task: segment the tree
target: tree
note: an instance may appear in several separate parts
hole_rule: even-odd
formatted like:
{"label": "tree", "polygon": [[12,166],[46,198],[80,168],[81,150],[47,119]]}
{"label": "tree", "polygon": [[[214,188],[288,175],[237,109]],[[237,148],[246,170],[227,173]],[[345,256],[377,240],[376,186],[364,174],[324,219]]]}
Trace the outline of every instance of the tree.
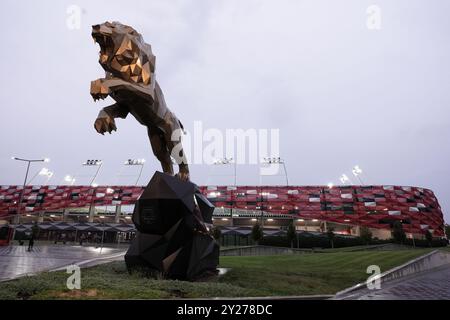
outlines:
{"label": "tree", "polygon": [[329,227],[327,232],[327,236],[330,242],[332,248],[334,248],[334,240],[335,236],[334,229],[333,227]]}
{"label": "tree", "polygon": [[220,240],[222,233],[221,234],[221,229],[218,227],[213,227],[210,232],[210,233],[215,240],[218,241]]}
{"label": "tree", "polygon": [[433,237],[432,233],[428,230],[426,230],[425,233],[425,237],[430,247],[432,247],[432,243]]}
{"label": "tree", "polygon": [[369,245],[372,241],[372,233],[368,227],[363,226],[360,230],[360,237],[363,242],[367,245]]}
{"label": "tree", "polygon": [[446,224],[445,227],[445,231],[447,238],[450,238],[450,225]]}
{"label": "tree", "polygon": [[260,225],[261,224],[257,223],[253,226],[251,233],[252,240],[258,245],[259,241],[263,238],[263,230]]}
{"label": "tree", "polygon": [[404,232],[402,223],[399,221],[395,221],[392,226],[392,235],[394,242],[396,242],[402,244],[403,244],[406,239],[406,233]]}
{"label": "tree", "polygon": [[294,225],[293,221],[288,225],[287,234],[287,238],[291,245],[291,248],[295,247],[294,246],[294,240],[296,239],[297,235],[296,229]]}

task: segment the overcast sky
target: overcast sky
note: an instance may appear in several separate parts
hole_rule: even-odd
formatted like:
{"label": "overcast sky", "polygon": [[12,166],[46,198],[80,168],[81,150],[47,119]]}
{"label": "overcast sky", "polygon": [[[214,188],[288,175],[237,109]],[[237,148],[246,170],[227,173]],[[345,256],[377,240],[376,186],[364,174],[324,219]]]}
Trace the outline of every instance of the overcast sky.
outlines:
{"label": "overcast sky", "polygon": [[[108,105],[108,101],[94,103],[89,94],[89,82],[104,75],[98,61],[98,47],[90,37],[91,25],[109,20],[131,25],[150,43],[157,58],[157,77],[169,106],[191,131],[195,121],[202,121],[204,128],[280,129],[280,153],[286,162],[290,183],[296,185],[339,184],[339,176],[344,173],[350,176],[352,167],[357,164],[363,169],[364,183],[420,186],[432,189],[439,198],[448,222],[450,218],[450,123],[450,58],[450,2],[443,0],[367,1],[363,0],[259,1],[243,0],[185,1],[150,0],[141,1],[34,1],[1,0],[0,23],[2,32],[0,94],[2,115],[0,119],[0,184],[21,184],[26,166],[9,158],[13,155],[32,158],[49,157],[52,161],[46,166],[56,174],[50,182],[59,185],[66,174],[83,176],[90,173],[79,165],[86,159],[104,159],[104,164],[97,183],[132,183],[134,176],[116,178],[123,161],[129,158],[146,158],[147,162],[141,183],[145,184],[159,165],[152,155],[145,129],[131,117],[117,121],[118,132],[103,137],[94,131],[93,123],[101,107]],[[232,169],[193,165],[191,179],[198,184],[233,184]],[[238,184],[259,184],[258,165],[245,165],[237,168]],[[381,9],[381,30],[367,28],[367,8],[374,4]],[[82,8],[80,29],[72,29],[67,26],[67,9],[71,4]],[[284,184],[284,176],[264,177],[263,183]],[[32,167],[32,175],[43,166],[39,164]],[[121,174],[136,174],[129,169]],[[34,183],[43,183],[38,177]]]}

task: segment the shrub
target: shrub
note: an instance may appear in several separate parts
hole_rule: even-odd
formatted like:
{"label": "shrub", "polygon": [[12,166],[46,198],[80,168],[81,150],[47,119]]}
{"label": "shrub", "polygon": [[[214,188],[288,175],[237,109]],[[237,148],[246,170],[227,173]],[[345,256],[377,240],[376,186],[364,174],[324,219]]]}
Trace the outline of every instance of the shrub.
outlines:
{"label": "shrub", "polygon": [[404,230],[403,231],[403,226],[401,222],[397,221],[395,221],[392,225],[392,235],[394,242],[402,244],[405,242],[406,238],[406,234]]}
{"label": "shrub", "polygon": [[[298,235],[300,248],[331,248],[331,243],[329,239],[326,234],[314,234],[307,232],[299,232]],[[281,247],[291,247],[291,242],[286,235],[282,236],[267,236],[262,239],[259,244],[261,245]],[[333,240],[335,249],[336,248],[363,245],[364,243],[360,238],[356,237],[346,237],[334,234],[335,236]]]}
{"label": "shrub", "polygon": [[360,230],[360,237],[363,242],[367,245],[369,245],[372,241],[372,233],[368,227],[363,226]]}
{"label": "shrub", "polygon": [[335,236],[334,232],[334,228],[330,227],[327,232],[327,236],[331,244],[331,247],[334,248],[334,240]]}
{"label": "shrub", "polygon": [[291,222],[288,227],[286,236],[292,248],[293,247],[294,247],[293,243],[297,236],[296,228],[295,227],[293,222]]}
{"label": "shrub", "polygon": [[219,241],[221,237],[222,234],[221,231],[220,227],[213,227],[210,232],[211,235],[215,240]]}
{"label": "shrub", "polygon": [[256,242],[256,244],[260,244],[258,243],[263,239],[264,233],[263,235],[263,230],[260,225],[261,224],[257,223],[253,226],[251,233],[252,240]]}
{"label": "shrub", "polygon": [[404,241],[405,246],[406,245],[411,246],[415,245],[417,247],[440,247],[444,247],[448,245],[448,243],[446,239],[432,239],[431,243],[427,240],[423,239],[414,239],[414,243],[412,239],[409,238]]}
{"label": "shrub", "polygon": [[427,241],[428,242],[430,247],[432,246],[433,237],[431,232],[428,230],[426,230],[425,235],[425,237]]}

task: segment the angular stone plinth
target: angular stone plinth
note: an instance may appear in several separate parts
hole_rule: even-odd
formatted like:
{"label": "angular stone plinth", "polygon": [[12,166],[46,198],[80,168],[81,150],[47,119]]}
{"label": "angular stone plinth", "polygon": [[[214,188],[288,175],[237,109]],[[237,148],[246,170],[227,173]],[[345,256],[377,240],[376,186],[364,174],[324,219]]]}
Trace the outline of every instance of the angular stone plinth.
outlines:
{"label": "angular stone plinth", "polygon": [[197,186],[190,182],[182,181],[175,177],[160,172],[156,172],[136,204],[133,215],[133,221],[138,231],[136,236],[125,256],[125,260],[129,271],[137,268],[160,273],[170,279],[194,280],[210,273],[215,273],[219,258],[219,247],[215,240],[208,233],[209,227],[212,223],[212,215],[214,207],[200,192]]}

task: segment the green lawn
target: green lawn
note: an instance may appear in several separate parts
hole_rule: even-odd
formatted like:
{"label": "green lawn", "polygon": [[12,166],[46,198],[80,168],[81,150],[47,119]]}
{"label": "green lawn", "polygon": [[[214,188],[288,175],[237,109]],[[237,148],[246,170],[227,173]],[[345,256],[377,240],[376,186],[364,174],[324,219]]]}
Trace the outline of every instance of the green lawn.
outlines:
{"label": "green lawn", "polygon": [[82,270],[81,282],[82,290],[69,291],[65,286],[68,275],[64,272],[42,273],[33,277],[27,277],[7,282],[0,283],[0,299],[30,298],[35,299],[128,299],[220,297],[289,295],[333,294],[340,290],[367,279],[366,269],[369,265],[376,264],[384,271],[430,251],[429,249],[419,250],[345,252],[251,257],[220,257],[220,267],[232,268],[227,274],[214,281],[193,283],[191,282],[145,279],[136,274],[128,275],[123,261],[115,262]]}
{"label": "green lawn", "polygon": [[428,248],[418,250],[378,251],[343,252],[296,255],[288,255],[268,257],[222,257],[221,266],[233,268],[230,272],[221,278],[220,281],[231,283],[243,288],[256,288],[261,295],[298,295],[333,294],[345,288],[367,279],[368,275],[366,271],[369,265],[379,265],[383,272],[430,251]]}

